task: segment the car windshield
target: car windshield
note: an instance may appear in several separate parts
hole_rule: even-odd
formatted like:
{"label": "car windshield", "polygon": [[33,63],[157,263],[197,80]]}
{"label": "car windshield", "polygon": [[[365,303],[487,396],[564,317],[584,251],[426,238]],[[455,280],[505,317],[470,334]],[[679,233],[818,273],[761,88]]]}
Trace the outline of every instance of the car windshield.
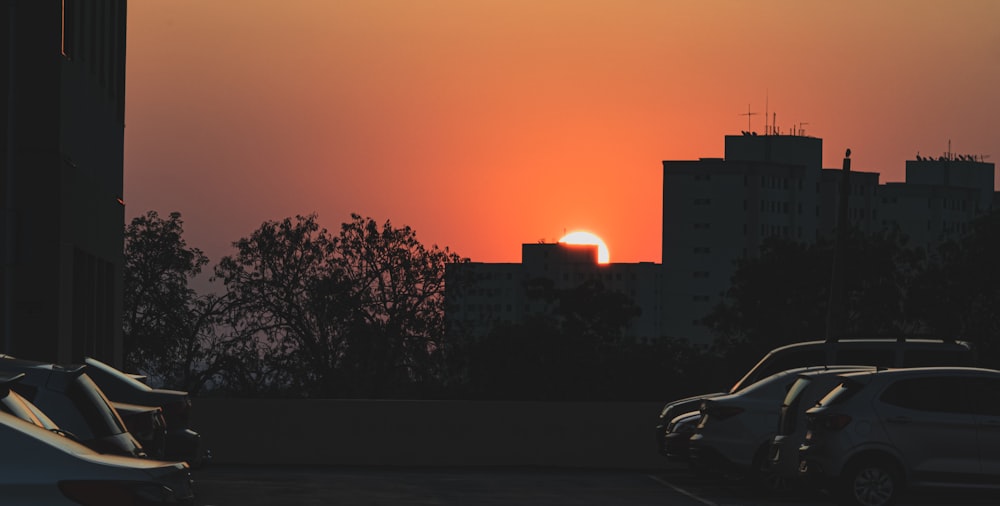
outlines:
{"label": "car windshield", "polygon": [[797,397],[808,387],[812,380],[807,377],[799,377],[792,385],[788,391],[782,403],[783,406],[790,406],[795,402]]}
{"label": "car windshield", "polygon": [[778,434],[786,435],[792,433],[796,424],[800,401],[803,393],[812,383],[812,379],[806,376],[800,376],[791,386],[783,400],[780,410],[778,426]]}
{"label": "car windshield", "polygon": [[102,392],[86,374],[82,374],[70,383],[66,391],[67,395],[84,418],[88,427],[94,436],[98,438],[116,435],[126,432],[123,423]]}
{"label": "car windshield", "polygon": [[767,354],[744,376],[731,388],[729,393],[735,393],[761,380],[778,372],[802,367],[822,365],[826,363],[824,350],[820,348],[807,348],[797,349],[779,348]]}
{"label": "car windshield", "polygon": [[23,420],[27,421],[44,428],[42,421],[36,417],[33,412],[16,392],[11,391],[0,400],[0,410],[13,415]]}
{"label": "car windshield", "polygon": [[107,378],[126,384],[130,387],[138,390],[147,391],[152,391],[151,387],[139,381],[133,377],[118,370],[104,363],[92,358],[87,358],[86,363],[89,368],[95,369],[95,371],[88,370],[88,374],[99,375],[98,379]]}
{"label": "car windshield", "polygon": [[833,406],[845,402],[861,390],[864,385],[857,381],[846,378],[821,399],[817,402],[816,406]]}

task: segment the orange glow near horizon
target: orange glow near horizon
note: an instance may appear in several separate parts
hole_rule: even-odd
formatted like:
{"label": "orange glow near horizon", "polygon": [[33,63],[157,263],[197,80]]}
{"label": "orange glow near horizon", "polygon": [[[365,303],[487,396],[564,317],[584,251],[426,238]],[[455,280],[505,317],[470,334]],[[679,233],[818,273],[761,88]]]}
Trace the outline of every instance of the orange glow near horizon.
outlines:
{"label": "orange glow near horizon", "polygon": [[186,241],[216,261],[265,221],[316,212],[321,226],[334,231],[354,213],[414,228],[423,244],[437,244],[478,262],[519,262],[522,243],[554,240],[549,231],[579,228],[600,230],[621,263],[662,261],[662,161],[724,156],[724,138],[749,127],[763,133],[766,115],[784,134],[796,127],[824,140],[824,167],[839,168],[849,146],[856,171],[880,172],[880,183],[902,181],[907,158],[944,152],[951,138],[954,152],[1000,156],[1000,52],[995,20],[1000,19],[1000,2],[896,0],[878,2],[570,0],[454,0],[234,1],[171,0],[128,3],[124,201],[127,221],[150,210],[183,214]]}
{"label": "orange glow near horizon", "polygon": [[606,264],[610,262],[610,256],[608,247],[600,237],[590,232],[582,231],[577,231],[566,234],[557,242],[562,243],[576,245],[594,245],[598,246],[598,263],[602,264]]}

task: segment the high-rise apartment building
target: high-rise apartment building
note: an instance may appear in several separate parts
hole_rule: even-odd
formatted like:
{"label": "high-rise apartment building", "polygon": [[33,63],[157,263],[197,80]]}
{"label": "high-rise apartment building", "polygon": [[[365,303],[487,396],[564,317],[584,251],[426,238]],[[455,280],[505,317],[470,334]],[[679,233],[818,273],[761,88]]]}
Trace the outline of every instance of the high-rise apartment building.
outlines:
{"label": "high-rise apartment building", "polygon": [[0,350],[22,358],[58,362],[81,361],[85,355],[121,365],[122,264],[124,212],[123,190],[126,0],[8,0],[0,9],[3,46],[0,50],[0,63],[7,72],[1,86],[6,120],[1,127],[4,219],[0,223],[4,247]]}
{"label": "high-rise apartment building", "polygon": [[[739,260],[758,255],[763,241],[771,236],[809,243],[823,237],[832,239],[837,224],[843,169],[822,169],[822,139],[798,135],[745,135],[725,137],[725,158],[663,162],[662,327],[665,336],[685,338],[697,343],[708,343],[712,337],[701,321],[725,296]],[[966,232],[972,219],[992,209],[994,204],[994,165],[976,156],[946,154],[936,159],[924,158],[906,162],[906,182],[879,185],[879,173],[851,171],[847,214],[852,228],[870,234],[896,227],[910,238],[910,245],[931,249]]]}

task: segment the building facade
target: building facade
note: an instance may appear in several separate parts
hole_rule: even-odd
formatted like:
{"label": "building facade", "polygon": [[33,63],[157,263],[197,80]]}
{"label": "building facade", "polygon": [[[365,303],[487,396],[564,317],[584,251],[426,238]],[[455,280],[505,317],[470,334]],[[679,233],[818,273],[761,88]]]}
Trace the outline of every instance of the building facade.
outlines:
{"label": "building facade", "polygon": [[0,224],[4,245],[2,312],[3,352],[27,359],[58,362],[77,362],[89,355],[120,366],[124,205],[123,190],[126,0],[9,0],[0,10],[3,44],[0,54],[7,75],[2,82],[7,121],[1,127],[4,219]]}
{"label": "building facade", "polygon": [[[838,225],[839,190],[843,169],[822,169],[822,139],[798,135],[745,135],[725,137],[725,159],[705,158],[695,161],[663,161],[662,306],[662,330],[666,336],[684,338],[696,343],[709,343],[712,337],[701,321],[725,296],[739,260],[758,255],[763,241],[772,236],[809,243],[832,236]],[[880,185],[878,172],[850,171],[849,179],[848,218],[852,228],[869,234],[896,228],[908,236],[910,245],[930,250],[969,231],[970,221],[994,208],[994,165],[976,157],[948,153],[936,159],[924,158],[906,162],[906,182]]]}
{"label": "building facade", "polygon": [[625,331],[625,336],[637,339],[654,339],[660,337],[660,265],[653,263],[619,263],[599,264],[597,258],[597,246],[541,243],[522,245],[522,263],[481,263],[477,262],[448,264],[446,275],[446,323],[449,334],[475,339],[485,336],[498,325],[523,323],[530,315],[544,313],[547,308],[544,301],[531,297],[527,291],[533,281],[548,280],[555,289],[571,289],[590,281],[599,282],[606,289],[626,295],[640,308],[641,313]]}

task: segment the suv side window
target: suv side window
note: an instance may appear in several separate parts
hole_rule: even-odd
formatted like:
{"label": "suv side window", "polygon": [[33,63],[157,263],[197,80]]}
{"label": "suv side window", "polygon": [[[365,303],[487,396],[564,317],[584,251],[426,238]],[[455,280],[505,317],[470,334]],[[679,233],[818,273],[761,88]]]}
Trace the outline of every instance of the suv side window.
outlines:
{"label": "suv side window", "polygon": [[963,394],[972,386],[968,378],[946,377],[925,377],[919,378],[901,379],[890,386],[882,393],[880,400],[885,403],[913,410],[936,412],[969,413],[973,411],[967,403]]}
{"label": "suv side window", "polygon": [[895,365],[894,360],[894,353],[892,349],[854,349],[846,348],[837,350],[835,364],[864,365],[891,367]]}

